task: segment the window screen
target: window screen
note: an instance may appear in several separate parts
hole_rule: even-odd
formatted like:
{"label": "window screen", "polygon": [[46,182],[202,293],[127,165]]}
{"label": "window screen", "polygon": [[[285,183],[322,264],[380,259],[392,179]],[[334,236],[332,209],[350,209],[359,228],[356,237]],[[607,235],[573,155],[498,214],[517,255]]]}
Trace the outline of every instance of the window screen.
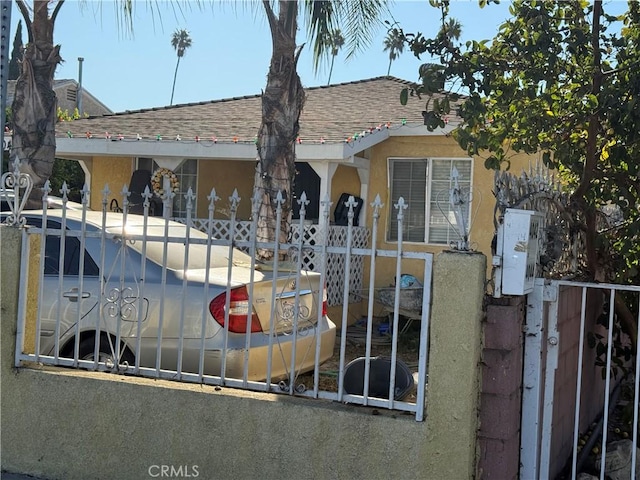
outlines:
{"label": "window screen", "polygon": [[[468,232],[470,205],[469,206],[472,166],[472,159],[438,159],[420,158],[416,159],[389,159],[389,173],[392,204],[390,206],[390,216],[388,230],[388,241],[398,241],[397,209],[394,207],[402,196],[409,207],[404,211],[403,228],[403,241],[437,244],[447,244],[460,238],[459,231],[466,228]],[[458,184],[465,200],[461,209],[455,208],[450,204],[450,192],[454,185],[453,174],[455,167],[458,177]]]}

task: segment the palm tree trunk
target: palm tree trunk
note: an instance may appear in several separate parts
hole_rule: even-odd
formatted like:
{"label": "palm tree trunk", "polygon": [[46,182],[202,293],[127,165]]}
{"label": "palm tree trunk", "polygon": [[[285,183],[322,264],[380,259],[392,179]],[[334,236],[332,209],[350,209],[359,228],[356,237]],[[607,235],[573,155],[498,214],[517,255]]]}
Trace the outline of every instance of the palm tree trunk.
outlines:
{"label": "palm tree trunk", "polygon": [[180,56],[178,56],[177,62],[175,70],[174,75],[172,90],[170,104],[171,106],[173,103],[174,93],[177,76],[179,64],[180,62]]}
{"label": "palm tree trunk", "polygon": [[328,80],[327,85],[329,85],[331,80],[332,72],[334,64],[335,56],[332,56],[332,58],[330,68],[329,76]]}
{"label": "palm tree trunk", "polygon": [[59,53],[60,45],[53,46],[53,30],[56,12],[48,18],[48,0],[34,0],[33,22],[29,22],[25,19],[29,35],[29,41],[24,54],[21,73],[16,83],[16,88],[12,108],[14,127],[12,147],[10,156],[12,163],[17,157],[20,162],[20,170],[33,178],[34,186],[27,204],[27,208],[42,207],[42,187],[52,173],[56,147],[55,132],[57,101],[53,88],[54,71],[61,60]]}
{"label": "palm tree trunk", "polygon": [[387,76],[391,75],[390,74],[390,70],[391,66],[393,60],[391,59],[390,59],[388,67]]}
{"label": "palm tree trunk", "polygon": [[[279,242],[285,242],[289,234],[292,209],[292,190],[295,174],[295,143],[299,130],[299,119],[304,103],[305,95],[296,67],[300,49],[296,53],[295,37],[297,29],[298,1],[279,0],[279,15],[277,19],[268,0],[263,1],[272,35],[273,49],[265,90],[262,96],[262,120],[257,139],[258,162],[255,176],[254,189],[261,201],[257,226],[257,241],[262,242],[275,242],[276,225],[277,193],[281,193],[285,200],[282,209],[282,220]],[[273,258],[273,252],[269,249],[259,249],[258,256],[265,260]]]}

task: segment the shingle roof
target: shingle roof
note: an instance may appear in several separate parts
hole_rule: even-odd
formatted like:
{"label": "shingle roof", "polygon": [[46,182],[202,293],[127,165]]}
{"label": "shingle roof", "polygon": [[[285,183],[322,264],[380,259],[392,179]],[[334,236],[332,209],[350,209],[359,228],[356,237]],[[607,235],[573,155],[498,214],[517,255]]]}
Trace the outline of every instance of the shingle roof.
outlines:
{"label": "shingle roof", "polygon": [[[77,81],[73,79],[53,79],[53,89],[58,98],[58,106],[64,109],[72,111],[76,104],[75,95],[71,101],[65,96],[65,88],[69,87],[72,91],[77,92],[79,85]],[[105,113],[112,113],[111,110],[85,88],[83,87],[83,94],[90,102],[85,101],[83,110],[87,113],[95,115]],[[6,103],[10,107],[15,96],[15,91],[17,80],[7,80],[7,96]]]}
{"label": "shingle roof", "polygon": [[[10,106],[12,102],[15,95],[15,91],[17,80],[7,80],[7,106]],[[53,86],[54,90],[74,81],[69,79],[61,79],[59,80],[57,79],[53,81]]]}
{"label": "shingle roof", "polygon": [[[236,137],[240,141],[251,141],[259,130],[261,118],[261,95],[251,95],[203,102],[129,111],[57,124],[57,136],[84,136],[89,132],[95,136],[104,136],[106,131],[112,136],[155,138],[159,135],[168,140],[174,139],[179,134],[182,140],[198,138],[209,141],[212,137],[228,141]],[[319,142],[323,138],[327,143],[340,142],[357,133],[390,123],[396,126],[401,125],[404,120],[408,126],[423,125],[422,112],[425,108],[426,100],[410,96],[406,106],[400,104],[400,90],[412,83],[393,77],[385,76],[376,78],[305,89],[306,100],[300,121],[300,138],[302,142]],[[452,112],[448,122],[457,125],[460,119]]]}

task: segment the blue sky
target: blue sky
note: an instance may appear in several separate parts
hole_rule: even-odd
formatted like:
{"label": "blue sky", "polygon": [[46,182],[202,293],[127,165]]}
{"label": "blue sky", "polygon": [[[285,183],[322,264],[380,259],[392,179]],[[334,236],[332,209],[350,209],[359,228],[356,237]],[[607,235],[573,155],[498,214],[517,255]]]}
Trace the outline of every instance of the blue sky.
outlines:
{"label": "blue sky", "polygon": [[[83,87],[116,112],[169,105],[177,56],[170,42],[172,33],[177,29],[188,29],[193,43],[180,62],[173,104],[178,104],[257,94],[264,88],[271,52],[270,36],[261,5],[247,8],[247,2],[235,4],[203,1],[201,10],[195,2],[180,2],[182,13],[173,10],[171,1],[157,1],[159,15],[151,12],[146,1],[139,0],[135,3],[133,37],[127,34],[118,21],[116,3],[108,0],[83,2],[66,0],[55,24],[54,41],[60,45],[63,62],[54,74],[57,79],[78,78],[79,68],[78,56],[84,58],[82,76]],[[352,81],[386,75],[388,66],[388,53],[382,50],[387,27],[382,26],[368,48],[352,59],[345,61],[346,52],[342,51],[336,58],[331,83]],[[480,9],[477,0],[452,1],[451,14],[463,24],[463,40],[492,38],[501,22],[509,16],[507,1]],[[430,6],[428,0],[396,0],[392,5],[393,18],[408,32],[420,31],[429,35],[437,30],[439,11]],[[305,47],[299,61],[299,73],[305,87],[325,85],[328,79],[329,67],[313,72],[311,49]],[[408,80],[417,80],[418,67],[422,62],[406,51],[392,65],[390,74]],[[14,4],[12,17],[11,50],[16,26],[21,16]],[[619,5],[622,11],[625,2],[610,0]],[[301,31],[298,42],[303,42],[305,31]],[[26,42],[26,32],[23,27],[23,41]]]}

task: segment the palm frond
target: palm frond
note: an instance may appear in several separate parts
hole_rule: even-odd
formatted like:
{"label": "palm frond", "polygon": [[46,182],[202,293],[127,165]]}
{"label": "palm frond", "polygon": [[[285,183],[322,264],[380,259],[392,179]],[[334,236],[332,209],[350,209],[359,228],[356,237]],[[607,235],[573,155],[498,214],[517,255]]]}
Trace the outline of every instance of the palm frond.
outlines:
{"label": "palm frond", "polygon": [[324,0],[309,0],[304,3],[305,17],[305,21],[307,25],[307,32],[308,38],[312,45],[313,59],[313,68],[317,71],[321,63],[329,58],[329,54],[332,48],[331,41],[331,32],[337,29],[336,19],[333,2]]}
{"label": "palm frond", "polygon": [[313,46],[313,66],[316,72],[322,62],[329,60],[334,46],[331,35],[333,31],[340,29],[343,43],[347,45],[347,59],[370,45],[382,23],[380,19],[383,14],[389,12],[387,0],[305,0],[304,5],[304,11],[308,37]]}
{"label": "palm frond", "polygon": [[344,35],[346,40],[347,52],[347,59],[362,51],[371,44],[377,33],[379,28],[383,26],[381,18],[384,14],[389,13],[389,2],[386,0],[337,0],[335,3],[341,25],[345,31]]}

